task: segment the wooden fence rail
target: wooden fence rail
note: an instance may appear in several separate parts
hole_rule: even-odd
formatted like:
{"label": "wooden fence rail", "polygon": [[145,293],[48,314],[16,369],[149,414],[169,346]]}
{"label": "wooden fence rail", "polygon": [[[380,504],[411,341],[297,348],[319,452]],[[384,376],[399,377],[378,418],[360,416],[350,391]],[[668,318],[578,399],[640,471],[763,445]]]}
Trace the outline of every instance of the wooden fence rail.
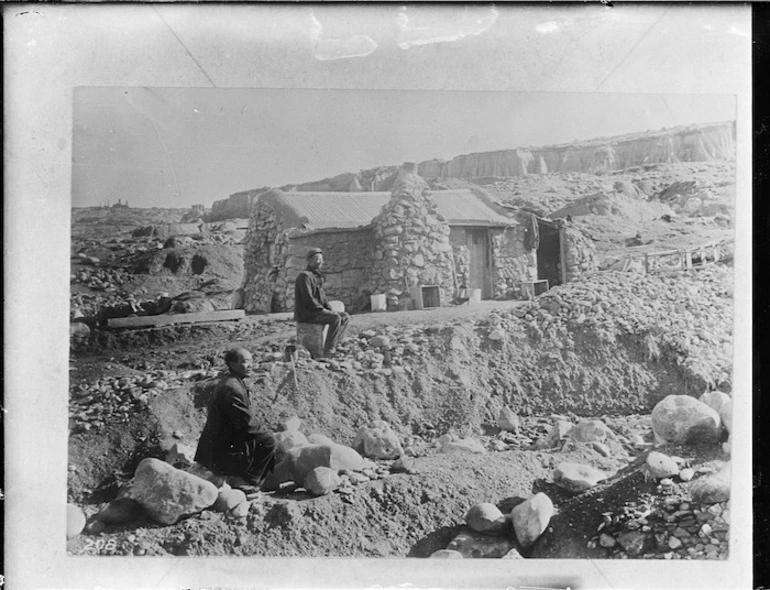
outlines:
{"label": "wooden fence rail", "polygon": [[724,240],[717,242],[690,248],[650,253],[645,253],[644,260],[645,273],[664,272],[672,272],[702,268],[716,263],[725,258],[727,251],[726,245],[733,240]]}

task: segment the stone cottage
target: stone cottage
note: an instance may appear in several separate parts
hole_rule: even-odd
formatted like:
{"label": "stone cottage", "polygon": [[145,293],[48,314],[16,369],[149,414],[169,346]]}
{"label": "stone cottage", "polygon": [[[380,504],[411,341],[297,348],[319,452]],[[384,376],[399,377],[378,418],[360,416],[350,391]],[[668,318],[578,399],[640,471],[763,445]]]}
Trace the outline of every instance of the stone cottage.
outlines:
{"label": "stone cottage", "polygon": [[482,299],[506,299],[521,296],[523,284],[545,278],[549,287],[577,278],[584,271],[594,269],[592,244],[568,224],[537,218],[529,213],[501,208],[481,188],[431,191],[412,163],[401,168],[391,192],[300,192],[275,189],[261,194],[253,205],[245,244],[243,293],[246,312],[279,312],[293,309],[293,283],[298,272],[305,268],[307,249],[318,246],[325,251],[325,288],[330,298],[341,300],[352,311],[367,309],[371,295],[386,295],[389,309],[450,305],[462,287],[479,290]]}

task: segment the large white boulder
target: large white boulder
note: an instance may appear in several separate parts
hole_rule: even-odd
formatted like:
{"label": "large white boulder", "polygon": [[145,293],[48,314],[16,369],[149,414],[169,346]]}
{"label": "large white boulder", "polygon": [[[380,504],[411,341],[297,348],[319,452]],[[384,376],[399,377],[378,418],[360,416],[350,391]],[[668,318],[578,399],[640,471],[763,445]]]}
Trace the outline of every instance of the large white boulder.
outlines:
{"label": "large white boulder", "polygon": [[175,443],[166,455],[166,462],[176,467],[181,468],[191,467],[194,462],[195,450],[193,447],[179,443]]}
{"label": "large white boulder", "polygon": [[500,411],[497,421],[498,427],[503,430],[515,433],[518,433],[520,428],[520,417],[508,407],[504,406]]}
{"label": "large white boulder", "polygon": [[608,427],[600,420],[582,420],[569,430],[569,436],[577,442],[589,443],[596,442],[603,442],[608,438],[610,431]]}
{"label": "large white boulder", "polygon": [[554,512],[553,503],[547,495],[541,492],[514,507],[511,513],[511,519],[516,537],[522,547],[528,548],[539,538],[546,529]]}
{"label": "large white boulder", "polygon": [[227,512],[232,510],[247,500],[246,494],[242,490],[234,489],[227,485],[219,490],[217,499],[213,506],[213,509],[219,512]]}
{"label": "large white boulder", "polygon": [[608,477],[608,474],[592,466],[573,462],[564,462],[559,464],[553,472],[554,481],[558,486],[571,492],[582,492],[589,489]]}
{"label": "large white boulder", "polygon": [[66,517],[66,535],[68,540],[79,535],[84,529],[86,522],[86,518],[81,508],[73,504],[67,504]]}
{"label": "large white boulder", "polygon": [[353,444],[353,447],[361,452],[364,456],[376,459],[394,459],[399,457],[403,452],[402,446],[397,434],[387,422],[383,421],[376,421],[372,425],[362,427],[359,431]]}
{"label": "large white boulder", "polygon": [[678,475],[680,471],[679,466],[674,459],[662,453],[655,451],[651,451],[646,458],[646,465],[649,472],[652,477],[657,480]]}
{"label": "large white boulder", "polygon": [[506,520],[505,515],[499,510],[495,504],[489,503],[480,503],[471,507],[465,515],[465,522],[471,529],[477,532],[487,534],[497,534],[503,532],[505,528]]}
{"label": "large white boulder", "polygon": [[317,496],[324,495],[332,492],[338,488],[341,483],[341,479],[336,471],[326,467],[315,467],[306,477],[302,485],[309,492]]}
{"label": "large white boulder", "polygon": [[144,507],[145,511],[156,521],[168,525],[175,523],[184,516],[199,512],[213,505],[218,496],[218,490],[214,484],[184,471],[177,469],[160,459],[148,458],[141,461],[135,472],[130,496]]}
{"label": "large white boulder", "polygon": [[319,445],[310,444],[298,447],[288,451],[286,459],[286,466],[289,478],[301,486],[309,473],[318,467],[325,467],[337,472],[344,470],[349,471],[355,471],[363,469],[365,465],[364,458],[352,448],[337,444],[331,444]]}
{"label": "large white boulder", "polygon": [[731,404],[731,400],[730,396],[723,392],[719,391],[709,391],[702,394],[698,399],[701,402],[714,409],[719,415],[723,406]]}
{"label": "large white boulder", "polygon": [[720,408],[719,412],[719,416],[722,424],[728,433],[732,434],[732,420],[733,412],[732,399],[730,402],[725,404]]}
{"label": "large white boulder", "polygon": [[690,396],[684,395],[669,395],[658,403],[652,411],[652,428],[657,438],[667,443],[684,444],[713,443],[719,439],[720,429],[720,418],[716,411],[704,403]]}
{"label": "large white boulder", "polygon": [[693,501],[705,504],[712,504],[726,501],[730,498],[731,476],[730,463],[726,463],[718,472],[702,476],[690,482],[689,489]]}
{"label": "large white boulder", "polygon": [[274,437],[280,453],[284,454],[297,447],[309,444],[309,442],[306,436],[298,430],[286,430],[285,431],[275,432]]}

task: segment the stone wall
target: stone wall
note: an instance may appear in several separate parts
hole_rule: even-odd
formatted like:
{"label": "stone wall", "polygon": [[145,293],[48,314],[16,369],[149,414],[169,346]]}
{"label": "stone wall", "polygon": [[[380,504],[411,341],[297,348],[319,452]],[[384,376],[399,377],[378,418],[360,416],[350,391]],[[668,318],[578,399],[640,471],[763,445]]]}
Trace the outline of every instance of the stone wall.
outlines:
{"label": "stone wall", "polygon": [[515,227],[496,231],[492,237],[492,247],[495,264],[494,269],[494,299],[507,299],[518,297],[521,291],[521,281],[537,279],[537,254],[535,250],[529,251],[524,247],[525,227],[521,225]]}
{"label": "stone wall", "polygon": [[360,299],[370,273],[373,257],[372,228],[366,227],[354,230],[329,231],[305,233],[298,230],[289,232],[284,275],[280,281],[280,301],[286,310],[293,310],[294,300],[294,282],[298,273],[306,268],[306,252],[311,248],[321,248],[324,252],[324,264],[322,270],[325,276],[324,288],[329,300],[341,300],[349,310],[360,307]]}
{"label": "stone wall", "polygon": [[579,280],[585,273],[597,270],[596,251],[593,243],[590,239],[577,229],[573,227],[565,226],[562,231],[563,246],[565,250],[566,276],[568,282]]}
{"label": "stone wall", "polygon": [[418,285],[438,285],[442,304],[453,301],[455,287],[454,283],[452,246],[449,241],[450,228],[445,219],[437,213],[437,205],[429,197],[430,191],[426,182],[416,174],[416,165],[405,165],[395,182],[391,198],[372,222],[374,247],[372,270],[368,283],[370,292],[391,295],[400,295]]}
{"label": "stone wall", "polygon": [[275,208],[259,200],[252,209],[244,247],[244,281],[242,285],[244,308],[248,313],[278,311],[276,302],[272,301],[274,292],[285,292],[285,260],[288,247],[288,233],[283,218]]}

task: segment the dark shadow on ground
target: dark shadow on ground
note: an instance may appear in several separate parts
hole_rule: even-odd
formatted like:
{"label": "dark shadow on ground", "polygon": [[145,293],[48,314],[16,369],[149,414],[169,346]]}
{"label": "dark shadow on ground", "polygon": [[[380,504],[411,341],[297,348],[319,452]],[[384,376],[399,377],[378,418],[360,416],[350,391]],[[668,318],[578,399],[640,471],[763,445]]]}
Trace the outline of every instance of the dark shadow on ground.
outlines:
{"label": "dark shadow on ground", "polygon": [[464,529],[464,525],[456,525],[454,526],[444,526],[430,533],[415,544],[406,556],[409,557],[428,558],[433,553],[441,549],[445,549],[450,542]]}

